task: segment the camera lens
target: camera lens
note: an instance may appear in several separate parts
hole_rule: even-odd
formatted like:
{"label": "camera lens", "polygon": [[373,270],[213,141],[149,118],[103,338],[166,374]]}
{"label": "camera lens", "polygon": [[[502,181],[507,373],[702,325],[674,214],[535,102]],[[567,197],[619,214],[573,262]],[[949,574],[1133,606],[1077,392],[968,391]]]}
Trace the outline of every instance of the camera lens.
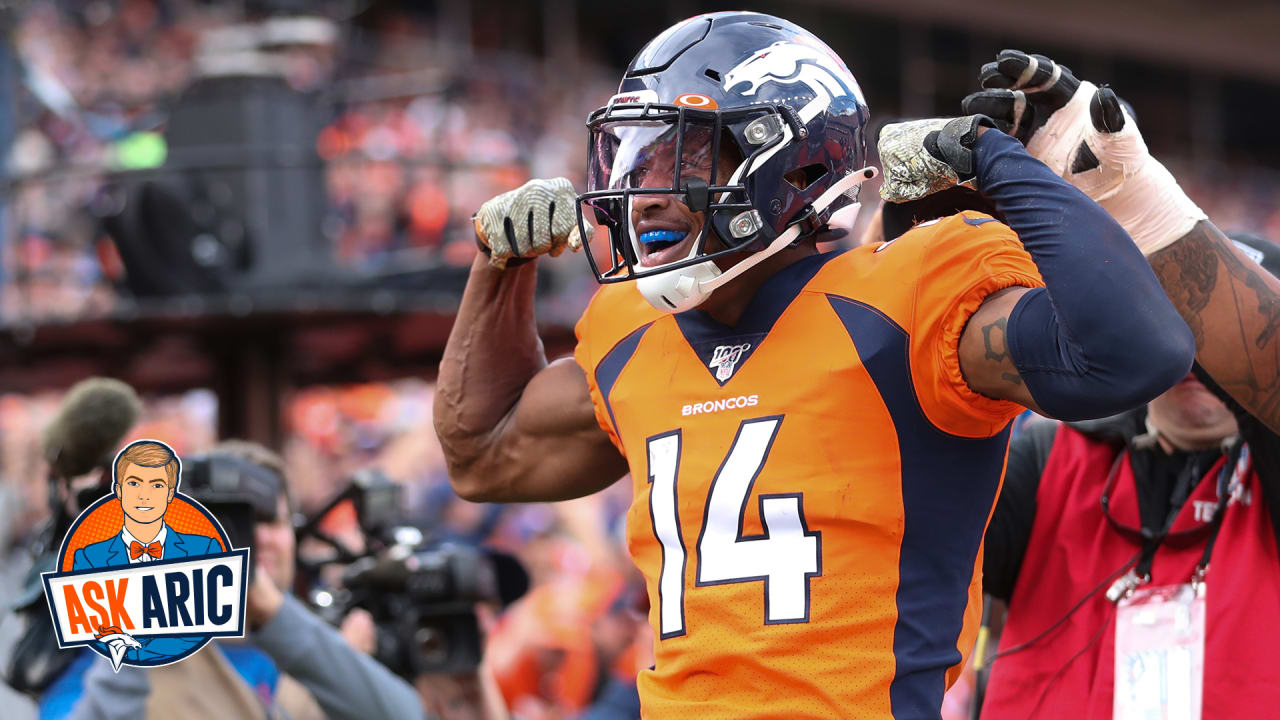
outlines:
{"label": "camera lens", "polygon": [[443,665],[448,658],[448,645],[446,636],[438,628],[431,626],[419,627],[415,634],[414,639],[419,651],[421,660],[428,665]]}

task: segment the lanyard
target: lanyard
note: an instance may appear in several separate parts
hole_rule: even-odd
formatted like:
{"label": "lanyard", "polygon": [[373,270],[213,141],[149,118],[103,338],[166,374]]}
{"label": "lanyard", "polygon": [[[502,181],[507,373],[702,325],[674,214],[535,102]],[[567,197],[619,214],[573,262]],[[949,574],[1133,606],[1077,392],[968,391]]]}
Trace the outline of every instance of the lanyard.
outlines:
{"label": "lanyard", "polygon": [[1179,476],[1169,514],[1159,531],[1144,526],[1139,530],[1123,525],[1114,518],[1110,511],[1110,498],[1126,452],[1119,453],[1110,470],[1101,499],[1102,511],[1109,524],[1121,534],[1141,542],[1142,548],[1132,574],[1137,585],[1150,581],[1150,572],[1156,551],[1167,538],[1196,536],[1207,533],[1208,539],[1193,578],[1193,584],[1202,581],[1207,571],[1210,559],[1230,496],[1230,487],[1232,476],[1243,475],[1237,468],[1248,470],[1248,446],[1238,440],[1228,449],[1227,458],[1217,478],[1218,502],[1208,523],[1200,527],[1175,533],[1170,532],[1176,518],[1191,495],[1194,467],[1189,465]]}

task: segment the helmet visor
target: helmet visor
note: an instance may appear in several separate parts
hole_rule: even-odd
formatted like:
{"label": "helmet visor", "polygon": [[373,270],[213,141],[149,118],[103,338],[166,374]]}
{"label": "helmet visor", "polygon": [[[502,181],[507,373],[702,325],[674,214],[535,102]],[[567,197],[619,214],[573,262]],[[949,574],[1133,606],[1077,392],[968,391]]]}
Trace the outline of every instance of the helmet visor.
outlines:
{"label": "helmet visor", "polygon": [[[743,243],[713,228],[717,218],[731,218],[752,208],[744,182],[753,158],[779,142],[765,143],[744,159],[734,128],[756,117],[778,113],[772,106],[761,106],[729,111],[705,111],[666,105],[609,105],[589,117],[589,161],[586,192],[579,196],[580,231],[592,250],[587,255],[601,283],[635,279],[690,266],[738,250]],[[643,207],[655,207],[644,199],[663,195],[704,217],[694,238],[678,227],[649,227],[642,238],[635,232]],[[717,239],[714,251],[707,248],[710,235]]]}
{"label": "helmet visor", "polygon": [[694,121],[687,119],[683,122],[618,120],[601,124],[592,130],[588,191],[635,189],[665,189],[671,192],[680,192],[684,180],[695,176],[712,185],[719,153],[715,124],[709,121]]}

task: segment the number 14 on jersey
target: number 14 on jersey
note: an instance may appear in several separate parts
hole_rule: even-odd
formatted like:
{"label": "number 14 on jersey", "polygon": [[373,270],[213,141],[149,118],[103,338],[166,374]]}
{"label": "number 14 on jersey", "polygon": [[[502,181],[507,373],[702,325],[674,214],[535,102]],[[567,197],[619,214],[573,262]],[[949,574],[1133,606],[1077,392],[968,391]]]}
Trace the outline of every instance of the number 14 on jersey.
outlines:
{"label": "number 14 on jersey", "polygon": [[[772,416],[742,421],[728,454],[710,484],[705,513],[697,542],[696,587],[763,581],[765,625],[809,621],[809,578],[821,575],[821,533],[806,529],[802,493],[762,494],[758,496],[763,535],[743,537],[743,522],[754,481],[762,472],[784,416]],[[662,547],[662,567],[658,583],[662,639],[685,635],[684,599],[687,556],[677,508],[682,434],[679,429],[650,437],[647,442],[650,506],[654,532]]]}

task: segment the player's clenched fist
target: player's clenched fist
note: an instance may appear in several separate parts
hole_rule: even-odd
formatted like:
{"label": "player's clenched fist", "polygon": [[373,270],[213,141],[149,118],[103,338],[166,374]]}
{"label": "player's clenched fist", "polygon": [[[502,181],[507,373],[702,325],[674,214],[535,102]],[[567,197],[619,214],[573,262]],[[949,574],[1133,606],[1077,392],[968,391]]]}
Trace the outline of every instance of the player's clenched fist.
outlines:
{"label": "player's clenched fist", "polygon": [[979,114],[966,117],[917,120],[887,125],[882,129],[877,146],[884,172],[881,195],[887,202],[900,203],[915,200],[960,184],[972,185],[975,168],[972,150],[982,125],[991,126],[991,121]]}
{"label": "player's clenched fist", "polygon": [[1016,50],[1003,50],[994,62],[983,65],[980,78],[982,89],[963,100],[964,112],[986,114],[1026,145],[1028,152],[1105,208],[1123,226],[1143,252],[1149,255],[1186,234],[1200,220],[1206,219],[1204,213],[1188,199],[1163,165],[1151,157],[1136,125],[1111,89],[1077,79],[1069,69],[1045,57]]}
{"label": "player's clenched fist", "polygon": [[478,241],[493,267],[503,270],[509,262],[526,260],[544,254],[558,255],[567,247],[575,251],[581,248],[581,239],[576,220],[576,193],[570,181],[564,178],[532,180],[516,189],[497,196],[484,203],[473,218]]}

